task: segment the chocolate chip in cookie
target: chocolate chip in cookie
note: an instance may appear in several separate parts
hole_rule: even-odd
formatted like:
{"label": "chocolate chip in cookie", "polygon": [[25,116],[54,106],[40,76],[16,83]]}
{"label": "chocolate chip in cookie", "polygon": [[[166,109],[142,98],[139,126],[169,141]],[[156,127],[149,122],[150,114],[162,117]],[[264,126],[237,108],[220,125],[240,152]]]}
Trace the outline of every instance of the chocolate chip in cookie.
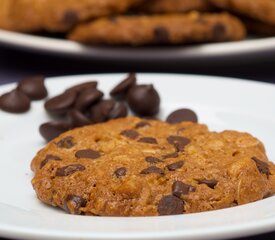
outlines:
{"label": "chocolate chip in cookie", "polygon": [[180,195],[185,195],[191,192],[195,192],[196,190],[196,188],[190,185],[184,183],[180,181],[175,181],[172,186],[172,191],[173,195],[180,198],[182,196]]}
{"label": "chocolate chip in cookie", "polygon": [[166,166],[169,171],[174,171],[180,168],[184,165],[184,161],[180,160],[182,161],[177,161],[177,162],[170,164]]}
{"label": "chocolate chip in cookie", "polygon": [[85,166],[84,166],[80,164],[72,164],[67,166],[59,168],[58,168],[56,172],[56,176],[62,177],[71,175],[72,174],[79,171],[84,171],[86,169]]}
{"label": "chocolate chip in cookie", "polygon": [[168,143],[174,146],[178,152],[180,152],[184,151],[185,146],[189,144],[191,142],[190,139],[180,136],[169,136],[167,139]]}
{"label": "chocolate chip in cookie", "polygon": [[173,112],[167,117],[166,121],[171,124],[173,124],[188,121],[196,123],[198,122],[198,118],[196,114],[193,110],[184,108],[183,109],[179,109]]}
{"label": "chocolate chip in cookie", "polygon": [[168,196],[164,196],[159,202],[158,207],[158,211],[159,215],[172,215],[183,214],[184,210],[184,202],[180,199],[179,198],[172,195],[166,195]]}
{"label": "chocolate chip in cookie", "polygon": [[130,130],[123,130],[120,134],[123,136],[133,140],[138,138],[139,134],[137,131],[129,129]]}
{"label": "chocolate chip in cookie", "polygon": [[251,159],[255,162],[257,167],[259,171],[260,172],[267,175],[268,177],[271,174],[269,168],[268,164],[267,163],[260,160],[256,157],[252,157]]}
{"label": "chocolate chip in cookie", "polygon": [[72,214],[81,214],[80,208],[82,208],[86,206],[87,202],[83,197],[77,195],[71,194],[69,194],[66,198],[64,202],[64,210],[69,213]]}
{"label": "chocolate chip in cookie", "polygon": [[82,149],[84,150],[79,150],[75,153],[75,157],[79,159],[81,158],[94,159],[100,158],[101,156],[100,152],[94,150],[88,149]]}

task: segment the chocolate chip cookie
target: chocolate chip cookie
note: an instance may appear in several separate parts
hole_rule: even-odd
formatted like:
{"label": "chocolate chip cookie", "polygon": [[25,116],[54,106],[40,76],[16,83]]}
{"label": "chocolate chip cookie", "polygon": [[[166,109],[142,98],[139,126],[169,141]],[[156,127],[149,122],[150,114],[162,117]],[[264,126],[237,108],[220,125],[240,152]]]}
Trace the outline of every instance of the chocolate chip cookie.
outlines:
{"label": "chocolate chip cookie", "polygon": [[230,207],[256,201],[275,193],[275,168],[273,163],[269,162],[266,156],[263,144],[257,139],[248,134],[233,131],[215,132],[210,132],[205,125],[189,122],[171,124],[159,121],[129,117],[75,129],[67,132],[52,141],[44,148],[38,152],[31,165],[32,169],[35,173],[32,183],[39,199],[45,203],[63,209],[69,213],[102,216],[153,216],[189,213],[205,211]]}
{"label": "chocolate chip cookie", "polygon": [[109,18],[103,18],[84,24],[77,26],[69,35],[69,39],[80,42],[90,44],[128,45],[132,45],[136,46],[141,45],[147,45],[184,44],[189,43],[229,41],[239,40],[244,38],[246,34],[243,24],[236,18],[228,14],[202,14],[195,12],[188,14],[174,14],[147,16],[121,16]]}
{"label": "chocolate chip cookie", "polygon": [[194,10],[199,11],[203,11],[203,12],[212,10],[214,6],[207,1],[209,0],[159,0],[149,0],[151,1],[146,1],[138,7],[138,10],[142,12],[153,13],[174,13],[194,11]]}
{"label": "chocolate chip cookie", "polygon": [[263,22],[275,25],[275,1],[273,0],[252,0],[254,1],[248,0],[210,0],[213,4],[220,8],[235,12],[236,13],[259,20]]}
{"label": "chocolate chip cookie", "polygon": [[0,28],[15,31],[28,32],[32,32],[44,30],[52,32],[66,32],[78,23],[86,20],[125,12],[131,7],[142,1],[143,0],[119,0],[121,1],[113,0],[79,0],[81,1],[69,0],[62,1],[54,0],[0,0]]}
{"label": "chocolate chip cookie", "polygon": [[42,0],[0,0],[0,28],[7,30],[23,32],[33,32],[38,31],[42,29],[43,21],[41,14],[41,4]]}
{"label": "chocolate chip cookie", "polygon": [[60,32],[64,32],[70,29],[75,25],[80,22],[99,17],[117,14],[126,12],[129,8],[134,6],[144,0],[99,0],[83,0],[79,1],[71,0],[62,1],[52,0],[48,0],[43,2],[44,9],[42,13],[43,17],[43,24],[45,29],[49,31]]}

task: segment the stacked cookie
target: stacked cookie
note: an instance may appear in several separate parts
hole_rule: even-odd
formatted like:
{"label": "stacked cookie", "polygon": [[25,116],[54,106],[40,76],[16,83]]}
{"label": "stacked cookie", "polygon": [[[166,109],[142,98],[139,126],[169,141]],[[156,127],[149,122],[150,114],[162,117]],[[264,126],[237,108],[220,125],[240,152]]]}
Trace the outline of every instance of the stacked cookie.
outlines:
{"label": "stacked cookie", "polygon": [[109,0],[67,0],[63,1],[55,0],[0,0],[0,28],[13,31],[34,33],[42,31],[63,33],[71,40],[87,44],[128,45],[138,46],[143,45],[160,45],[208,42],[233,41],[245,39],[247,30],[255,33],[269,35],[275,33],[275,4],[274,0],[180,0]]}

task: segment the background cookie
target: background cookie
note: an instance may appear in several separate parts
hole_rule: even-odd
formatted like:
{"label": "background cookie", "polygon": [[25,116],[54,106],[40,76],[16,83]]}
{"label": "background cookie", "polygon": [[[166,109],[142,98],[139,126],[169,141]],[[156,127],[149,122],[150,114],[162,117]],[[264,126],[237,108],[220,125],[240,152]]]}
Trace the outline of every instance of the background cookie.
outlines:
{"label": "background cookie", "polygon": [[176,14],[164,15],[142,16],[121,16],[110,18],[103,18],[84,24],[77,26],[69,35],[69,39],[85,43],[92,44],[130,45],[166,44],[178,44],[202,42],[208,42],[212,41],[217,42],[222,41],[239,40],[244,38],[246,34],[243,24],[236,18],[227,14],[201,14],[193,12],[189,14]]}
{"label": "background cookie", "polygon": [[113,0],[81,0],[77,1],[73,0],[65,0],[61,1],[57,0],[0,0],[0,27],[8,30],[26,32],[32,32],[44,30],[52,32],[65,32],[71,29],[75,25],[80,22],[98,17],[106,16],[125,12],[129,8],[144,0],[119,0],[121,1]]}
{"label": "background cookie", "polygon": [[208,0],[156,0],[149,0],[151,1],[146,1],[138,7],[138,10],[142,12],[153,13],[175,13],[179,12],[198,11],[209,11],[213,9],[213,5],[208,2]]}
{"label": "background cookie", "polygon": [[65,0],[61,1],[55,0],[48,0],[43,3],[43,12],[42,10],[43,22],[44,28],[49,31],[58,32],[63,32],[68,30],[78,23],[89,19],[121,13],[122,13],[144,0],[99,0],[81,0],[77,1],[73,0]]}
{"label": "background cookie", "polygon": [[252,0],[254,1],[248,0],[210,0],[215,6],[232,11],[239,14],[243,14],[245,16],[253,18],[269,24],[275,25],[275,1],[273,0]]}
{"label": "background cookie", "polygon": [[8,30],[23,32],[32,32],[42,30],[41,2],[42,4],[43,0],[0,0],[0,28]]}
{"label": "background cookie", "polygon": [[48,204],[62,208],[70,213],[77,214],[108,216],[139,216],[179,214],[204,211],[229,207],[258,200],[275,192],[274,165],[268,161],[262,143],[248,134],[231,131],[226,131],[221,133],[209,132],[205,125],[190,123],[169,124],[163,122],[130,117],[111,121],[106,123],[79,128],[65,133],[51,142],[39,152],[32,162],[32,168],[35,173],[32,183],[39,199]]}

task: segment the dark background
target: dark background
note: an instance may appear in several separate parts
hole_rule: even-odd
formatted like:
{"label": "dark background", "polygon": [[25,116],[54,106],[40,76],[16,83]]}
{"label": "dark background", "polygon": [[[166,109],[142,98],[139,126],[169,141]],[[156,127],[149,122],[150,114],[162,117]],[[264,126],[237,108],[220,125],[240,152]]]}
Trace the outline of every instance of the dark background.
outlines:
{"label": "dark background", "polygon": [[[218,59],[210,61],[195,62],[189,63],[188,62],[172,61],[167,62],[161,61],[156,63],[152,62],[131,62],[111,61],[113,62],[84,59],[73,57],[65,57],[48,55],[44,54],[11,49],[0,46],[0,84],[14,82],[31,75],[42,74],[48,77],[52,76],[84,74],[89,73],[103,73],[126,72],[150,72],[181,73],[224,76],[235,77],[265,82],[275,83],[275,55],[268,54],[264,57],[258,58],[256,55],[247,57],[236,57],[230,60],[224,59]],[[275,239],[275,232],[247,238],[242,238],[242,240],[270,240]],[[1,236],[0,240],[4,240]]]}

